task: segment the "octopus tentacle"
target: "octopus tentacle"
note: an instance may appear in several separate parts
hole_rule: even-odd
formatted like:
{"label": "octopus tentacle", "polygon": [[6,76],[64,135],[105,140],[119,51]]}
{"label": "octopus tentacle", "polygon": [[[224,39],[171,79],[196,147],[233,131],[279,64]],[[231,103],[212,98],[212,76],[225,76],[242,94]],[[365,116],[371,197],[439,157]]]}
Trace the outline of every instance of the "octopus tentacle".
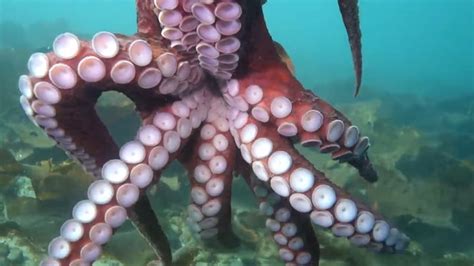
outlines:
{"label": "octopus tentacle", "polygon": [[[91,41],[81,41],[74,35],[70,33],[65,33],[58,36],[53,43],[54,52],[46,54],[40,53],[33,54],[28,61],[30,75],[20,77],[20,89],[26,98],[30,99],[33,93],[46,91],[50,97],[55,91],[59,98],[58,103],[72,105],[85,103],[74,101],[94,102],[102,91],[113,90],[124,93],[135,102],[137,106],[147,105],[145,99],[167,100],[162,96],[170,94],[177,95],[196,87],[203,78],[202,70],[190,64],[189,59],[177,54],[171,49],[161,46],[152,39],[145,39],[135,36],[124,36],[106,32],[97,32]],[[35,85],[40,82],[47,82],[41,84],[40,88],[36,89]]]}
{"label": "octopus tentacle", "polygon": [[[238,87],[244,89],[233,98],[233,104],[238,107],[242,98],[248,103],[248,108],[252,117],[262,123],[270,123],[282,137],[286,137],[305,146],[318,148],[320,152],[332,154],[332,159],[342,162],[347,162],[359,170],[360,175],[370,182],[377,181],[377,174],[368,158],[367,151],[370,145],[369,138],[360,134],[360,130],[338,111],[324,101],[317,97],[312,92],[303,90],[299,84],[287,85],[282,85],[277,90],[269,92],[270,86],[276,88],[275,84],[271,85],[262,79],[253,82],[251,78],[239,81]],[[239,111],[246,110],[240,107]]]}
{"label": "octopus tentacle", "polygon": [[271,190],[268,185],[261,181],[252,173],[247,181],[252,188],[259,201],[259,208],[262,214],[267,215],[266,226],[270,231],[275,242],[279,247],[279,254],[282,260],[289,264],[306,265],[318,265],[319,259],[319,245],[314,233],[309,217],[306,216],[292,209],[287,199],[281,197]]}
{"label": "octopus tentacle", "polygon": [[339,8],[341,13],[348,37],[351,49],[353,61],[355,76],[355,91],[354,95],[357,96],[360,90],[362,79],[362,62],[361,33],[359,23],[360,25],[359,19],[358,0],[338,0]]}
{"label": "octopus tentacle", "polygon": [[231,224],[231,190],[236,149],[229,131],[229,127],[227,119],[223,115],[226,113],[224,104],[222,100],[216,98],[213,103],[211,99],[211,107],[210,112],[215,116],[208,116],[207,120],[202,126],[196,141],[189,144],[193,154],[198,155],[194,157],[182,158],[188,170],[191,187],[191,195],[192,203],[188,208],[189,217],[188,222],[192,230],[196,232],[202,240],[207,240],[216,238],[226,245],[230,244],[235,245]]}
{"label": "octopus tentacle", "polygon": [[[240,149],[243,159],[251,164],[254,172],[259,179],[269,184],[273,191],[282,197],[288,198],[292,208],[299,212],[310,216],[313,223],[322,227],[330,228],[335,236],[348,237],[353,244],[360,246],[367,246],[372,249],[393,251],[404,249],[408,242],[408,238],[386,222],[381,216],[360,202],[352,198],[340,188],[332,183],[308,161],[293,148],[290,142],[284,139],[268,125],[260,122],[249,116],[244,126],[237,129],[237,134],[233,135],[237,143],[241,142]],[[256,130],[251,127],[257,126]]]}
{"label": "octopus tentacle", "polygon": [[204,115],[207,111],[207,106],[204,101],[203,91],[194,95],[199,104],[188,110],[187,115],[174,111],[171,105],[160,108],[149,117],[144,120],[144,124],[137,133],[137,139],[126,143],[120,148],[119,159],[112,159],[105,163],[101,170],[102,178],[92,183],[88,190],[88,199],[83,200],[76,204],[72,212],[73,219],[69,220],[62,226],[61,235],[51,241],[48,248],[49,258],[44,259],[41,265],[51,265],[91,263],[101,255],[101,246],[109,241],[115,229],[119,227],[127,218],[127,209],[132,208],[146,188],[158,180],[153,180],[170,162],[176,158],[179,151],[185,144],[192,132],[191,116],[197,116],[198,122],[196,128],[205,119]]}
{"label": "octopus tentacle", "polygon": [[[28,62],[29,76],[24,75],[19,78],[19,87],[22,94],[20,101],[25,111],[35,123],[45,130],[48,135],[57,141],[59,145],[82,163],[88,171],[96,176],[100,173],[98,167],[118,152],[117,148],[105,127],[96,114],[94,106],[101,93],[106,90],[115,90],[124,93],[131,98],[142,111],[151,110],[153,106],[152,98],[165,100],[162,94],[179,93],[189,89],[203,78],[202,71],[196,68],[191,68],[187,61],[163,49],[152,48],[147,42],[135,37],[124,37],[101,31],[89,42],[80,41],[77,37],[69,33],[60,34],[53,43],[54,52],[46,54],[36,53],[31,56]],[[97,147],[106,147],[109,149],[97,149]]]}
{"label": "octopus tentacle", "polygon": [[[102,122],[95,111],[93,102],[87,101],[75,100],[78,104],[77,108],[72,108],[67,104],[61,104],[68,101],[64,99],[63,93],[50,83],[45,81],[32,81],[26,76],[20,77],[20,88],[28,87],[27,92],[24,92],[20,99],[23,107],[26,113],[36,125],[42,128],[50,137],[56,141],[58,146],[65,150],[71,157],[79,161],[86,171],[97,177],[101,174],[97,168],[118,153],[118,148]],[[78,111],[80,115],[76,115]],[[100,145],[98,143],[100,139]]]}

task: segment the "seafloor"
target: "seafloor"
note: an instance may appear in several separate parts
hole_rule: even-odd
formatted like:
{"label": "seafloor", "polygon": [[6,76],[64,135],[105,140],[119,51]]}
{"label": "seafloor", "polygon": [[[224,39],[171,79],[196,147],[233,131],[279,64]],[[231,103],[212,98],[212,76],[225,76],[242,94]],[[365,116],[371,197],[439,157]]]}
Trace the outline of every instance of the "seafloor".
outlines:
{"label": "seafloor", "polygon": [[[321,247],[321,265],[474,265],[474,196],[474,94],[453,95],[448,98],[382,92],[376,88],[364,87],[361,96],[354,100],[347,89],[352,81],[343,81],[333,85],[331,92],[317,91],[351,118],[371,139],[373,146],[369,151],[381,177],[376,184],[368,184],[352,169],[329,160],[314,150],[301,149],[316,165],[324,170],[334,181],[384,214],[411,237],[412,243],[405,254],[376,254],[361,248],[352,247],[345,239],[337,239],[324,230],[317,229]],[[62,222],[70,217],[72,206],[85,196],[86,188],[91,179],[24,116],[18,102],[17,77],[25,71],[25,63],[36,45],[34,34],[40,31],[44,35],[60,26],[52,24],[39,25],[42,30],[28,31],[15,24],[4,23],[0,28],[10,42],[4,47],[17,47],[0,49],[0,155],[0,265],[36,265],[45,253],[49,239],[56,234]],[[233,193],[233,226],[240,240],[236,248],[226,250],[213,246],[206,246],[194,239],[185,222],[187,199],[189,185],[185,172],[176,164],[164,173],[161,183],[151,188],[149,194],[172,246],[178,265],[282,265],[277,255],[277,250],[264,226],[264,216],[259,214],[253,197],[240,178],[236,178]],[[93,265],[145,265],[154,258],[151,251],[130,224],[126,224],[114,236],[101,260]],[[138,121],[128,100],[115,93],[102,97],[98,110],[120,144],[133,137]]]}

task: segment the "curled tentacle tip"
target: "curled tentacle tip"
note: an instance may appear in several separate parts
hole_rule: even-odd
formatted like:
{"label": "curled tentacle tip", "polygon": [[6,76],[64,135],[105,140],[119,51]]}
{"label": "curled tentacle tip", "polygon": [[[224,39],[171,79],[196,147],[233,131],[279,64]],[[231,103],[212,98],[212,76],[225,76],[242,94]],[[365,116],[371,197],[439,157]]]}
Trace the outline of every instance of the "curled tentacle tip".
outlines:
{"label": "curled tentacle tip", "polygon": [[354,96],[356,97],[359,93],[361,84],[362,70],[362,62],[361,39],[360,22],[359,15],[358,0],[338,0],[339,7],[346,30],[347,35],[348,37],[352,55],[355,74],[356,84],[355,92]]}
{"label": "curled tentacle tip", "polygon": [[377,181],[378,179],[378,174],[373,165],[370,161],[367,155],[366,156],[363,166],[359,169],[359,172],[360,176],[361,176],[369,182],[373,183]]}

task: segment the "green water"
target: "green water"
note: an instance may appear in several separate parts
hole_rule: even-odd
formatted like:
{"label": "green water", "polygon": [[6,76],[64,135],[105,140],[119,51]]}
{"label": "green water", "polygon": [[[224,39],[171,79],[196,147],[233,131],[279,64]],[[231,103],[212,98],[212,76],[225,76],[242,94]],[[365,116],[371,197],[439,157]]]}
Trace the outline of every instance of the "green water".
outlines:
{"label": "green water", "polygon": [[[367,184],[349,167],[337,164],[311,150],[301,150],[336,183],[377,209],[411,237],[413,243],[405,254],[376,254],[349,245],[347,240],[332,238],[326,230],[317,229],[321,245],[321,265],[474,265],[474,196],[474,37],[474,1],[460,0],[409,0],[392,1],[360,0],[364,69],[361,97],[353,98],[353,73],[350,51],[336,1],[322,0],[269,0],[264,9],[271,35],[285,47],[296,68],[296,75],[306,88],[310,89],[342,111],[371,138],[370,155],[381,176],[377,184]],[[103,30],[131,34],[135,32],[134,0],[62,0],[0,0],[0,150],[9,152],[19,164],[33,170],[15,173],[16,164],[0,153],[0,265],[35,265],[45,252],[49,240],[54,236],[76,202],[84,197],[88,184],[80,168],[70,163],[62,152],[28,121],[18,103],[17,78],[26,71],[26,63],[31,52],[48,50],[55,36],[65,31],[72,32],[83,38],[90,38],[95,32]],[[239,229],[258,239],[243,241],[234,249],[208,247],[199,251],[195,261],[212,265],[280,265],[277,252],[263,224],[265,219],[258,214],[257,206],[241,179],[237,179],[234,189],[234,211]],[[201,243],[193,239],[185,223],[189,185],[184,171],[176,163],[164,175],[164,181],[149,193],[174,251],[186,245],[192,248],[201,247]],[[108,261],[101,261],[107,265],[143,265],[153,254],[131,225],[127,224],[119,230],[105,250]],[[122,143],[134,136],[138,121],[130,104],[115,94],[101,98],[100,112],[118,142]]]}

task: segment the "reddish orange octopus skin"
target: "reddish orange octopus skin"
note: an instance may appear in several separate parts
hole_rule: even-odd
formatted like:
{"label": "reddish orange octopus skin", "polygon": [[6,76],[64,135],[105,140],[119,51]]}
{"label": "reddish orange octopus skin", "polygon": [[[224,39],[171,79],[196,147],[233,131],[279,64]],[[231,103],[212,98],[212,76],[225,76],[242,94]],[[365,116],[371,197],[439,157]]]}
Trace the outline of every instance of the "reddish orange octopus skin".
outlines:
{"label": "reddish orange octopus skin", "polygon": [[[60,236],[53,238],[48,247],[48,254],[39,265],[90,265],[101,256],[102,248],[126,219],[130,219],[161,262],[167,265],[172,263],[171,248],[144,191],[157,182],[163,169],[173,160],[179,160],[188,171],[191,187],[187,222],[194,234],[206,244],[236,247],[239,239],[232,233],[231,186],[234,175],[240,174],[254,192],[262,214],[267,216],[266,225],[279,248],[279,257],[289,265],[317,265],[319,261],[319,246],[313,229],[329,228],[336,236],[348,238],[353,244],[379,251],[403,251],[410,239],[381,216],[337,186],[295,149],[294,144],[302,144],[330,154],[333,159],[348,163],[357,169],[362,177],[372,182],[378,178],[367,154],[369,140],[341,113],[301,85],[293,75],[291,63],[280,46],[276,47],[267,29],[260,1],[246,0],[136,0],[138,33],[132,37],[100,31],[89,41],[81,41],[72,33],[61,34],[54,40],[52,53],[33,53],[28,62],[29,74],[19,78],[20,102],[27,115],[66,151],[69,156],[79,162],[95,179],[88,189],[87,198],[74,205],[72,216],[60,229]],[[142,122],[134,139],[118,147],[93,109],[101,93],[110,90],[121,92],[134,102]],[[338,0],[351,47],[356,75],[356,95],[360,86],[362,67],[357,0]]]}

